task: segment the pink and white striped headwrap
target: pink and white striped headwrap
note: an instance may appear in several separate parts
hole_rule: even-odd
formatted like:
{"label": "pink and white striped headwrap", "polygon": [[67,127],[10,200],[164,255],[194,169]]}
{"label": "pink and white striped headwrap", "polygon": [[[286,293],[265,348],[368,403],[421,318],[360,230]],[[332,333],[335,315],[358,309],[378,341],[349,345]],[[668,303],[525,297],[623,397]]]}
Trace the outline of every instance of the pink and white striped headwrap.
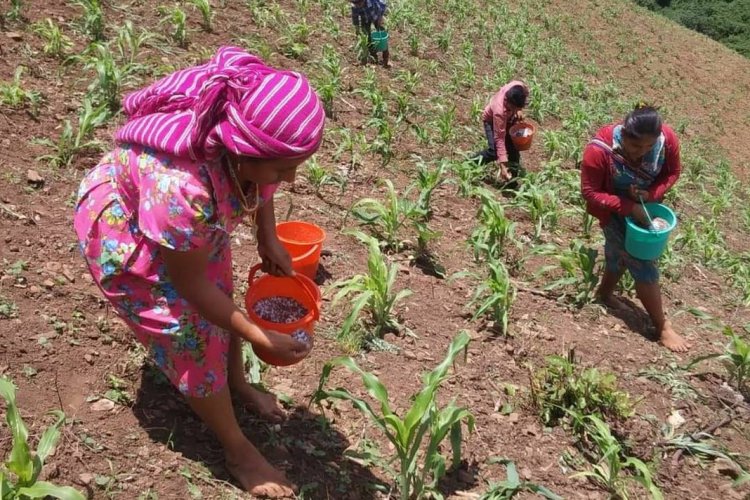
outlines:
{"label": "pink and white striped headwrap", "polygon": [[295,72],[278,70],[265,65],[262,60],[237,47],[221,47],[208,63],[174,72],[149,86],[126,96],[122,105],[129,121],[116,133],[116,140],[121,143],[135,143],[178,156],[194,159],[213,159],[220,156],[224,149],[239,155],[260,158],[296,158],[308,156],[317,149],[322,139],[325,117],[319,98],[304,76]]}

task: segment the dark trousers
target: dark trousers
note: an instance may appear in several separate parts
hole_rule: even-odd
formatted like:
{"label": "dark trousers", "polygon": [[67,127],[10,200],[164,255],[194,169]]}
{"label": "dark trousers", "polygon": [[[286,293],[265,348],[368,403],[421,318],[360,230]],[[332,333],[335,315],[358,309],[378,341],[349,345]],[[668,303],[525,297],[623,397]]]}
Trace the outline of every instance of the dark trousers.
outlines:
{"label": "dark trousers", "polygon": [[[497,153],[495,143],[493,122],[484,122],[484,129],[488,145],[486,149],[475,154],[474,157],[481,165],[486,165],[497,161]],[[505,145],[508,156],[508,169],[514,178],[523,175],[523,172],[520,161],[520,153],[516,148],[511,138],[508,126],[505,136]]]}

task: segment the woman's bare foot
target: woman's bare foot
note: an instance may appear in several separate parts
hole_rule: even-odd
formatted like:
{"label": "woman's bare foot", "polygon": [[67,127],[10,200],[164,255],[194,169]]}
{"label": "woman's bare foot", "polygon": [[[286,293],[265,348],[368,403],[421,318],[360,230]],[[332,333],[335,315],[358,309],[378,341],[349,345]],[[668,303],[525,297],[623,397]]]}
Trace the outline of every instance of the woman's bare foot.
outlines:
{"label": "woman's bare foot", "polygon": [[275,423],[281,422],[284,419],[285,415],[282,409],[279,405],[275,395],[257,389],[244,380],[241,382],[231,384],[230,389],[233,395],[239,398],[244,405],[260,417]]}
{"label": "woman's bare foot", "polygon": [[661,330],[659,342],[665,347],[674,352],[687,352],[690,347],[686,340],[674,331],[669,321],[667,321]]}
{"label": "woman's bare foot", "polygon": [[289,481],[283,472],[279,471],[270,464],[265,459],[249,441],[239,444],[237,450],[227,451],[225,455],[227,469],[231,474],[251,495],[264,498],[282,498],[293,497],[297,487]]}

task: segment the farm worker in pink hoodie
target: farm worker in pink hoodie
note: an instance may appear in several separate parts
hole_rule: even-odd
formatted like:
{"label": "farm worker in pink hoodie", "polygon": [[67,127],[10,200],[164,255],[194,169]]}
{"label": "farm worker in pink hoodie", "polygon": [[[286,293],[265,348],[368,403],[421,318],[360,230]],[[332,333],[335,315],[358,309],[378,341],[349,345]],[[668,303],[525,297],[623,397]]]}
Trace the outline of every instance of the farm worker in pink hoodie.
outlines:
{"label": "farm worker in pink hoodie", "polygon": [[525,83],[515,80],[505,84],[491,99],[481,115],[488,144],[488,148],[476,154],[476,159],[483,165],[496,162],[498,168],[496,176],[497,182],[505,184],[522,174],[519,151],[515,147],[510,137],[509,130],[512,125],[523,118],[523,109],[528,104],[529,90]]}
{"label": "farm worker in pink hoodie", "polygon": [[320,100],[303,74],[271,68],[260,59],[236,47],[221,47],[207,64],[180,70],[125,98],[123,106],[128,120],[116,135],[117,146],[84,178],[79,190],[74,223],[81,249],[95,282],[159,367],[223,445],[228,471],[254,496],[281,497],[292,496],[293,486],[283,473],[270,465],[241,431],[232,408],[231,395],[266,419],[279,420],[283,415],[273,395],[254,389],[245,379],[241,347],[245,340],[289,362],[300,360],[309,353],[311,345],[284,334],[259,329],[233,301],[231,233],[243,219],[256,222],[259,254],[267,271],[277,275],[292,275],[291,258],[276,237],[273,194],[280,181],[293,182],[297,169],[321,144],[325,119]]}

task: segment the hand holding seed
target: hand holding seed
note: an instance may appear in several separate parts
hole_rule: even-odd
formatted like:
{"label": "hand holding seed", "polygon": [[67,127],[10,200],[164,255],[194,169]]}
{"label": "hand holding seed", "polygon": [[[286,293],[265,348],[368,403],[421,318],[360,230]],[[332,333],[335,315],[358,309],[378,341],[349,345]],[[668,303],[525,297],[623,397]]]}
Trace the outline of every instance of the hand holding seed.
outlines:
{"label": "hand holding seed", "polygon": [[311,351],[313,344],[312,340],[308,338],[308,342],[304,342],[302,339],[298,340],[295,336],[281,333],[270,330],[264,330],[266,336],[267,344],[259,347],[265,350],[274,357],[291,364],[295,363],[305,358]]}

